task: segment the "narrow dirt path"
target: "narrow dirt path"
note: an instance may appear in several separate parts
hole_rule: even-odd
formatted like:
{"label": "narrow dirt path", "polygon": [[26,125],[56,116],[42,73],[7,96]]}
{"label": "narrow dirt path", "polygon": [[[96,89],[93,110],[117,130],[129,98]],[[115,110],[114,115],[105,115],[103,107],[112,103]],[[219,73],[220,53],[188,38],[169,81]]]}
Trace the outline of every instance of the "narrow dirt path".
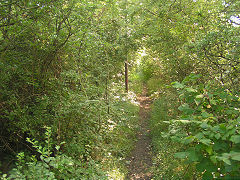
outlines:
{"label": "narrow dirt path", "polygon": [[130,161],[129,168],[128,180],[151,180],[152,175],[150,171],[150,167],[152,166],[151,143],[151,139],[149,135],[148,122],[147,122],[150,116],[150,108],[151,100],[146,96],[147,90],[145,87],[142,94],[139,98],[138,96],[138,100],[140,103],[140,110],[139,114],[140,122],[139,120],[140,126],[140,130],[137,135],[137,140],[135,148],[132,152],[132,153],[128,160]]}

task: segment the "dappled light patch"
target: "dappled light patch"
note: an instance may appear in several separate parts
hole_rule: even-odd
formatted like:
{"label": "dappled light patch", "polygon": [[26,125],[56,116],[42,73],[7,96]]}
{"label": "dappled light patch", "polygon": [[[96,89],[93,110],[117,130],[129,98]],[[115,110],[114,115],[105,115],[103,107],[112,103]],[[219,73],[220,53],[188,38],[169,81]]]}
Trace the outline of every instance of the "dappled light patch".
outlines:
{"label": "dappled light patch", "polygon": [[116,179],[120,180],[124,180],[125,175],[118,170],[120,169],[115,169],[113,168],[112,170],[108,172],[107,176],[109,180],[116,180]]}

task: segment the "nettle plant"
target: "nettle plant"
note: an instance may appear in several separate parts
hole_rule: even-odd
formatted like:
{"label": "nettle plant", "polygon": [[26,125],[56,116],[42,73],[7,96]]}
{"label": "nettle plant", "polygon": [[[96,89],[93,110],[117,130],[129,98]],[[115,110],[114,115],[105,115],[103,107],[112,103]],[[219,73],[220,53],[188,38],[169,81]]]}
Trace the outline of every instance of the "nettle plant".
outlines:
{"label": "nettle plant", "polygon": [[199,75],[192,74],[185,78],[182,83],[176,82],[172,83],[173,87],[176,88],[179,94],[179,100],[181,105],[178,108],[180,112],[180,117],[176,120],[167,121],[166,123],[169,123],[169,130],[167,134],[165,134],[173,140],[183,144],[183,151],[175,154],[176,159],[177,158],[185,159],[187,163],[196,165],[196,169],[203,174],[203,179],[222,178],[220,177],[229,178],[239,176],[240,172],[240,117],[239,100],[240,102],[239,94],[234,94],[227,90],[221,87],[213,86],[209,83],[209,85],[197,84],[197,79],[201,77]]}

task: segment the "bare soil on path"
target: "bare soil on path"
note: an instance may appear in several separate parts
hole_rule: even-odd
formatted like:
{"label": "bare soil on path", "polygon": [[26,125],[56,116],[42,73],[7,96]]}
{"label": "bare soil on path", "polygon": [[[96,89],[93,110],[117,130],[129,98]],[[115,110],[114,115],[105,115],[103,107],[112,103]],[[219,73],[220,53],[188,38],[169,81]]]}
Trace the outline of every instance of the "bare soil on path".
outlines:
{"label": "bare soil on path", "polygon": [[128,167],[129,169],[129,173],[128,175],[127,180],[151,180],[152,174],[150,171],[150,167],[152,166],[151,143],[151,139],[149,135],[150,131],[148,127],[148,121],[150,117],[150,106],[151,102],[150,98],[146,96],[147,92],[148,91],[145,87],[142,94],[139,98],[138,96],[138,100],[140,103],[140,108],[139,117],[140,129],[137,135],[137,141],[134,149],[131,154],[131,156],[127,160],[131,162],[130,163]]}

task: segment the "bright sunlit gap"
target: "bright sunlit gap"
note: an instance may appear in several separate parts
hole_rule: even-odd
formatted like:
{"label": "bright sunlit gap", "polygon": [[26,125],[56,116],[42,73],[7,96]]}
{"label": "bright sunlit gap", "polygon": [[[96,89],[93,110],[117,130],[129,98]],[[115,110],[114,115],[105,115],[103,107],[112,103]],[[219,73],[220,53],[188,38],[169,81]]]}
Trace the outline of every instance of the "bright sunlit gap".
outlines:
{"label": "bright sunlit gap", "polygon": [[237,27],[240,26],[240,18],[235,16],[231,16],[230,18],[230,22],[234,25],[233,26]]}

